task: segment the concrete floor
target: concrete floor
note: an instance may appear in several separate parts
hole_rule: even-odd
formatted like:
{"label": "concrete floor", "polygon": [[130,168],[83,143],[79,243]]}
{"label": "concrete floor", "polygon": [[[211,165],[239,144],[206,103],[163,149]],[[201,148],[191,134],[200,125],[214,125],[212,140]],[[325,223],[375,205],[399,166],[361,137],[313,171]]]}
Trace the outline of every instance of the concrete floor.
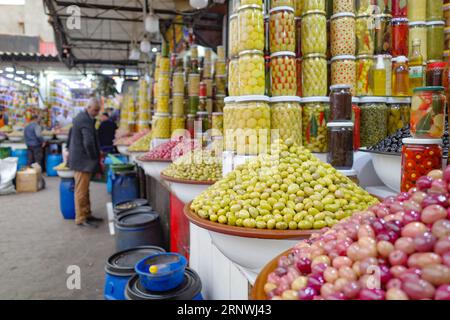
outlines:
{"label": "concrete floor", "polygon": [[[77,227],[72,220],[64,220],[59,210],[59,178],[46,178],[47,188],[37,193],[24,193],[0,197],[0,299],[103,299],[104,267],[106,259],[114,252],[114,238],[110,235],[107,220],[106,203],[110,201],[110,196],[106,193],[106,184],[96,183],[91,183],[91,196],[93,215],[106,219],[98,229],[89,229]],[[80,267],[81,289],[68,290],[66,282],[70,275],[66,271],[71,264]]]}

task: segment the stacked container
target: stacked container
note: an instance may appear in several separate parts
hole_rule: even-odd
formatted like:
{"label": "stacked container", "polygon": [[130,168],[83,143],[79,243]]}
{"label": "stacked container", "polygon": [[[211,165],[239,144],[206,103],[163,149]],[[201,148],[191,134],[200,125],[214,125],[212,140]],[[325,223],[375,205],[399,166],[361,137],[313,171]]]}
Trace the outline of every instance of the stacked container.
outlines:
{"label": "stacked container", "polygon": [[[223,115],[224,101],[226,94],[227,77],[226,70],[226,65],[225,48],[222,46],[217,46],[217,59],[215,62],[215,86],[214,101],[208,97],[207,102],[207,109],[209,116],[210,121],[209,122],[212,129],[212,136],[214,137],[223,136]],[[236,64],[237,60],[235,60],[233,65],[234,69],[232,70],[228,70],[229,73],[233,72],[234,76],[238,70],[238,66]]]}
{"label": "stacked container", "polygon": [[137,130],[140,131],[149,129],[150,125],[151,115],[151,110],[150,103],[151,99],[150,90],[151,86],[144,77],[139,80],[138,103],[138,109]]}

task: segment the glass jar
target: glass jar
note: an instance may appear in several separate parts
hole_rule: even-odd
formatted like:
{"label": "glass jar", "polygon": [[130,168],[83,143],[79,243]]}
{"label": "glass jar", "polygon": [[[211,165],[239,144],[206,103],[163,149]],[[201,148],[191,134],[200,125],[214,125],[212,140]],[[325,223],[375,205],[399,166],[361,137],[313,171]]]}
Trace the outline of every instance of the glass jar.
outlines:
{"label": "glass jar", "polygon": [[203,79],[207,78],[211,78],[212,76],[212,71],[213,73],[212,67],[212,63],[208,62],[209,63],[204,62],[203,65],[202,73],[202,77]]}
{"label": "glass jar", "polygon": [[339,173],[345,176],[350,180],[356,184],[357,185],[359,185],[359,181],[357,173],[357,171],[352,169],[350,170],[338,170]]}
{"label": "glass jar", "polygon": [[303,55],[314,54],[321,54],[325,55],[327,51],[327,25],[326,16],[324,12],[318,11],[308,11],[302,16],[301,29],[301,33],[302,41],[301,46]]}
{"label": "glass jar", "polygon": [[[206,85],[206,92],[208,97],[212,97],[213,95],[213,79],[203,79],[203,81]],[[236,78],[233,80],[236,81]]]}
{"label": "glass jar", "polygon": [[370,80],[371,70],[374,64],[374,60],[373,56],[369,55],[361,55],[356,58],[356,96],[369,96],[373,94],[371,88],[370,84]]}
{"label": "glass jar", "polygon": [[241,6],[246,5],[255,5],[262,6],[263,4],[263,0],[240,0],[240,4]]}
{"label": "glass jar", "polygon": [[295,12],[295,16],[297,17],[301,17],[303,13],[303,4],[304,0],[294,0],[295,5],[294,6]]}
{"label": "glass jar", "polygon": [[337,13],[331,17],[331,56],[348,55],[355,55],[356,51],[355,34],[355,14],[351,13],[343,12],[345,13]]}
{"label": "glass jar", "polygon": [[173,94],[183,94],[184,96],[185,88],[184,77],[184,73],[180,72],[181,73],[174,73],[173,75],[172,86],[172,90]]}
{"label": "glass jar", "polygon": [[173,94],[172,99],[172,114],[175,116],[183,116],[184,114],[184,94]]}
{"label": "glass jar", "polygon": [[171,123],[170,114],[168,113],[155,113],[155,114],[152,119],[152,138],[161,139],[166,139],[170,138],[171,132]]}
{"label": "glass jar", "polygon": [[171,121],[171,135],[173,136],[174,133],[176,133],[176,131],[180,131],[180,130],[184,132],[185,126],[185,117],[183,116],[172,116]]}
{"label": "glass jar", "polygon": [[227,97],[224,99],[223,118],[223,130],[225,142],[225,150],[230,151],[235,151],[234,130],[235,124],[232,123],[233,119],[237,118],[236,113],[236,108],[235,97]]}
{"label": "glass jar", "polygon": [[188,95],[191,96],[197,96],[199,95],[200,85],[200,76],[199,74],[191,73],[188,77]]}
{"label": "glass jar", "polygon": [[280,7],[285,6],[290,7],[294,9],[295,7],[294,2],[296,1],[292,0],[271,0],[270,3],[271,1],[270,5],[271,9],[278,7]]}
{"label": "glass jar", "polygon": [[352,97],[352,121],[354,124],[354,136],[353,140],[354,146],[354,150],[358,150],[361,146],[360,141],[360,134],[361,114],[361,108],[359,107],[360,99],[355,97]]}
{"label": "glass jar", "polygon": [[295,33],[296,37],[295,42],[295,52],[297,57],[301,57],[302,55],[301,44],[302,40],[301,37],[301,18],[296,17],[295,20],[295,26],[296,28]]}
{"label": "glass jar", "polygon": [[431,1],[427,1],[426,18],[427,21],[438,21],[443,20],[443,0],[433,0]]}
{"label": "glass jar", "polygon": [[188,113],[193,114],[197,113],[199,106],[200,101],[199,96],[189,96],[188,101]]}
{"label": "glass jar", "polygon": [[169,95],[160,95],[158,96],[157,97],[156,112],[161,113],[168,113],[169,111]]}
{"label": "glass jar", "polygon": [[187,115],[186,124],[186,129],[189,133],[191,138],[194,138],[195,136],[195,114],[189,114]]}
{"label": "glass jar", "polygon": [[290,7],[278,7],[270,10],[270,20],[269,24],[270,42],[270,51],[273,53],[283,51],[288,51],[295,52],[295,20],[294,9]]}
{"label": "glass jar", "polygon": [[225,60],[221,60],[217,59],[215,62],[215,75],[218,76],[222,76],[226,75],[226,62]]}
{"label": "glass jar", "polygon": [[409,96],[410,89],[409,91],[409,76],[408,59],[404,56],[400,56],[392,59],[393,63],[392,70],[392,96],[401,97]]}
{"label": "glass jar", "polygon": [[392,0],[391,4],[392,8],[392,16],[395,18],[401,18],[405,17],[405,19],[408,15],[408,2],[404,0]]}
{"label": "glass jar", "polygon": [[211,98],[207,98],[206,101],[206,110],[210,115],[213,111],[213,99]]}
{"label": "glass jar", "polygon": [[166,96],[170,95],[170,78],[168,73],[161,73],[157,83],[157,90],[156,95],[159,96],[161,95]]}
{"label": "glass jar", "polygon": [[236,14],[232,14],[229,19],[228,43],[229,53],[229,57],[234,57],[238,55],[239,53],[239,38],[238,19],[238,15]]}
{"label": "glass jar", "polygon": [[357,55],[374,55],[374,25],[375,21],[373,16],[367,15],[369,16],[358,16],[356,19],[356,49]]}
{"label": "glass jar", "polygon": [[421,45],[420,50],[421,53],[424,61],[428,61],[427,54],[428,49],[427,38],[427,31],[426,22],[424,21],[418,21],[414,22],[409,22],[409,52],[412,53],[412,45],[414,40],[420,40]]}
{"label": "glass jar", "polygon": [[354,13],[355,11],[354,0],[334,0],[333,3],[333,14],[344,13],[344,12],[349,13]]}
{"label": "glass jar", "polygon": [[239,82],[238,78],[239,74],[239,60],[236,58],[232,58],[229,63],[228,68],[228,91],[229,95],[234,96],[240,95],[239,94]]}
{"label": "glass jar", "polygon": [[443,86],[443,74],[447,64],[446,62],[431,62],[433,63],[428,63],[426,71],[426,86]]}
{"label": "glass jar", "polygon": [[222,136],[223,128],[223,112],[214,112],[211,117],[212,129],[212,136]]}
{"label": "glass jar", "polygon": [[295,59],[295,54],[292,52],[283,51],[285,52],[278,52],[271,55],[271,65],[270,69],[271,75],[271,92],[272,96],[295,96],[297,91],[296,85],[297,81]]}
{"label": "glass jar", "polygon": [[445,38],[445,43],[444,47],[445,51],[450,50],[450,27],[446,27],[444,30]]}
{"label": "glass jar", "polygon": [[407,138],[403,139],[402,154],[401,186],[401,192],[407,192],[416,186],[417,180],[421,177],[426,175],[433,170],[442,170],[442,139],[415,139]]}
{"label": "glass jar", "polygon": [[404,56],[408,57],[408,47],[409,29],[408,22],[407,18],[394,18],[392,21],[392,54],[394,57],[399,56]]}
{"label": "glass jar", "polygon": [[356,91],[356,57],[354,56],[342,55],[344,56],[336,56],[331,59],[331,85],[345,84],[351,86],[352,95],[355,95]]}
{"label": "glass jar", "polygon": [[444,19],[446,23],[446,26],[450,26],[450,3],[446,3],[443,8],[444,14]]}
{"label": "glass jar", "polygon": [[431,22],[427,22],[427,39],[434,39],[427,47],[427,60],[443,60],[444,44],[445,40],[444,37],[444,33],[445,21],[433,21]]}
{"label": "glass jar", "polygon": [[166,57],[161,57],[160,60],[160,72],[167,73],[171,72],[170,71],[170,58]]}
{"label": "glass jar", "polygon": [[327,162],[337,169],[351,169],[353,166],[353,128],[354,126],[352,122],[330,122],[327,124],[328,130],[328,138],[329,150],[327,158]]}
{"label": "glass jar", "polygon": [[387,131],[388,129],[388,135],[391,135],[395,133],[400,129],[406,127],[410,122],[411,102],[411,98],[399,98],[389,97],[387,100],[387,104],[389,109],[388,122]]}
{"label": "glass jar", "polygon": [[444,135],[445,119],[445,102],[444,87],[423,87],[415,88],[412,100],[411,113],[411,119],[410,128],[411,134],[414,138],[425,139],[440,139]]}
{"label": "glass jar", "polygon": [[391,54],[392,29],[392,16],[384,14],[380,15],[376,15],[375,18],[375,49],[374,47],[375,54]]}
{"label": "glass jar", "polygon": [[356,7],[356,12],[358,16],[362,16],[369,15],[373,14],[373,7],[371,1],[373,0],[357,0],[355,1]]}
{"label": "glass jar", "polygon": [[209,128],[209,117],[208,112],[204,111],[198,111],[196,115],[197,115],[196,120],[197,121],[201,122],[202,132],[202,133],[206,133]]}
{"label": "glass jar", "polygon": [[305,12],[313,10],[319,10],[325,12],[326,12],[326,0],[303,0],[303,12]]}
{"label": "glass jar", "polygon": [[331,86],[330,91],[330,112],[329,121],[332,122],[351,121],[352,115],[352,101],[351,86],[344,84],[342,85],[335,85]]}
{"label": "glass jar", "polygon": [[388,109],[386,105],[386,98],[382,97],[365,97],[360,99],[361,117],[360,138],[362,147],[368,147],[376,144],[387,136],[387,125]]}
{"label": "glass jar", "polygon": [[274,134],[273,130],[278,130],[279,138],[285,141],[289,139],[298,146],[302,146],[302,110],[300,105],[301,99],[297,97],[284,96],[271,98],[271,119],[272,139]]}
{"label": "glass jar", "polygon": [[263,95],[265,91],[265,63],[263,53],[262,51],[257,51],[254,50],[250,51],[246,51],[240,52],[239,59],[239,95]]}
{"label": "glass jar", "polygon": [[257,5],[244,5],[238,9],[238,44],[239,52],[249,50],[264,50],[264,18],[263,14],[262,7]]}
{"label": "glass jar", "polygon": [[329,97],[310,97],[302,99],[302,132],[303,146],[312,152],[319,153],[324,153],[328,152],[328,142],[327,125],[329,110]]}
{"label": "glass jar", "polygon": [[411,22],[420,21],[424,21],[426,20],[427,12],[427,0],[408,0],[408,20]]}
{"label": "glass jar", "polygon": [[225,75],[216,75],[215,78],[215,80],[216,94],[225,95],[226,93],[226,86],[227,76]]}
{"label": "glass jar", "polygon": [[296,95],[300,97],[303,96],[302,83],[302,60],[301,58],[297,58],[296,61],[296,66],[297,84],[297,93]]}
{"label": "glass jar", "polygon": [[327,80],[327,61],[325,55],[315,54],[303,56],[302,65],[302,84],[303,96],[307,97],[318,96],[326,96],[327,94],[328,83]]}
{"label": "glass jar", "polygon": [[206,106],[207,100],[206,96],[201,96],[200,95],[199,100],[198,112],[202,112],[206,111]]}
{"label": "glass jar", "polygon": [[225,104],[224,99],[225,101],[225,95],[216,95],[214,101],[214,106],[213,111],[216,112],[223,112],[223,111]]}

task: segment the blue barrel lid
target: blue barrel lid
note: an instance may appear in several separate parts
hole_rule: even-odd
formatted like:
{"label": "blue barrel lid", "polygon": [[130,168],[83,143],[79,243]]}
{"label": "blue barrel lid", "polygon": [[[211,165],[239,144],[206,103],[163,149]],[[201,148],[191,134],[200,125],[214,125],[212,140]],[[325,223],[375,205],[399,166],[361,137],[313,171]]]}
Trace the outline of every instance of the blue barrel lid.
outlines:
{"label": "blue barrel lid", "polygon": [[131,228],[142,227],[149,225],[153,223],[159,219],[159,214],[154,211],[138,212],[143,207],[132,210],[137,212],[128,212],[117,217],[116,222],[117,227]]}
{"label": "blue barrel lid", "polygon": [[146,289],[142,286],[138,275],[133,276],[128,282],[125,292],[125,295],[128,300],[191,300],[199,294],[202,290],[202,286],[200,278],[196,272],[192,269],[186,267],[184,279],[181,285],[176,288],[165,292],[157,292],[151,291]]}
{"label": "blue barrel lid", "polygon": [[105,271],[109,274],[119,276],[131,276],[135,274],[135,270],[134,269],[136,264],[147,256],[159,253],[163,253],[166,251],[164,249],[156,246],[141,246],[137,247],[118,252],[109,257],[105,267]]}
{"label": "blue barrel lid", "polygon": [[120,213],[135,209],[139,207],[145,206],[151,209],[147,200],[145,199],[135,199],[133,200],[125,201],[117,203],[114,207],[114,211],[116,214],[120,212]]}

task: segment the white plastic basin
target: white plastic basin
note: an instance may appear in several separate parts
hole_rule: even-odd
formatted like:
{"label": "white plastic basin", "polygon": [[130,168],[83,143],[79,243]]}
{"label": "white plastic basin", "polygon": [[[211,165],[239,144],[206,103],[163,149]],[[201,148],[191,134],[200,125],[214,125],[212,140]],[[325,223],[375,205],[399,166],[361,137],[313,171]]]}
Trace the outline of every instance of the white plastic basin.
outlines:
{"label": "white plastic basin", "polygon": [[190,184],[174,182],[164,180],[164,182],[169,188],[172,194],[176,196],[179,200],[185,204],[190,202],[194,200],[198,195],[207,189],[211,185],[195,184]]}
{"label": "white plastic basin", "polygon": [[396,192],[400,192],[401,186],[401,155],[391,155],[375,153],[371,153],[373,165],[376,173],[382,182],[388,187]]}
{"label": "white plastic basin", "polygon": [[153,161],[151,162],[140,162],[140,165],[143,169],[146,175],[148,175],[159,181],[161,180],[161,175],[160,177],[161,172],[167,168],[170,164],[170,162],[163,162]]}

